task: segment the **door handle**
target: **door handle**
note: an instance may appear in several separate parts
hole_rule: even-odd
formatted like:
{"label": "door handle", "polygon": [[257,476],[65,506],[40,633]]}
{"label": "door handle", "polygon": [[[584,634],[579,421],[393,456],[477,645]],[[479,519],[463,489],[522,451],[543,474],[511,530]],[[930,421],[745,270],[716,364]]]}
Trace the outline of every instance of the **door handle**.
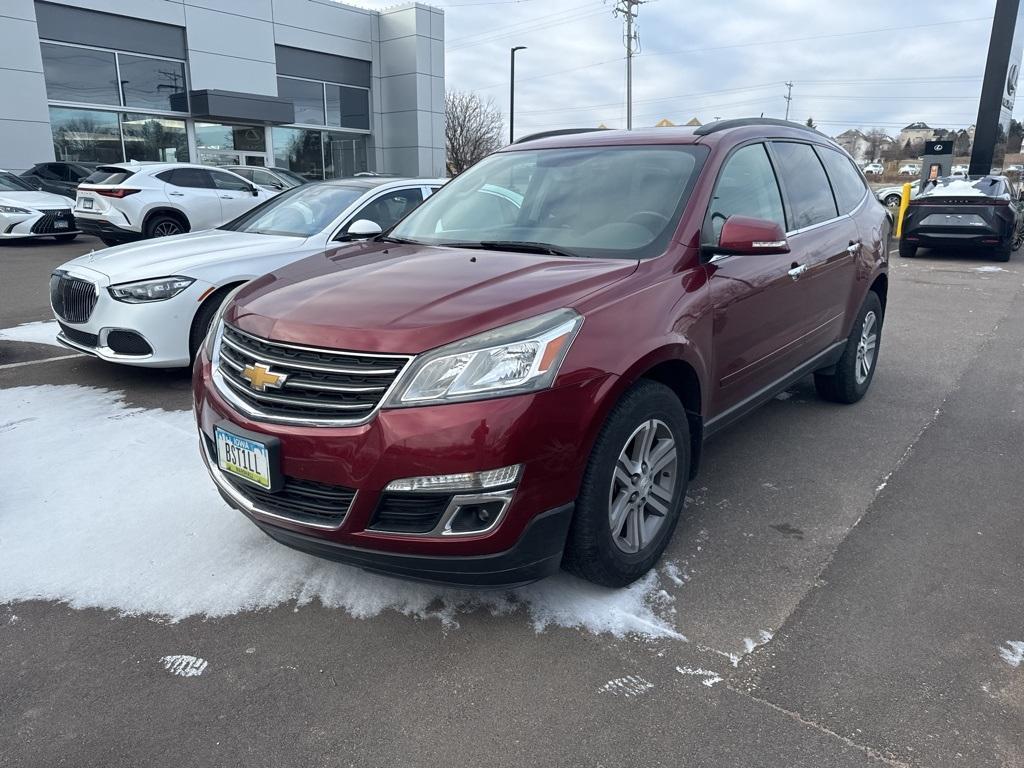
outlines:
{"label": "door handle", "polygon": [[220,197],[223,199],[234,199],[233,196],[229,195],[221,195]]}
{"label": "door handle", "polygon": [[167,194],[170,196],[184,196],[184,193],[175,191],[172,191]]}
{"label": "door handle", "polygon": [[856,255],[861,251],[862,243],[858,241],[850,241],[849,245],[846,249],[848,253],[852,255]]}
{"label": "door handle", "polygon": [[788,272],[789,276],[795,280],[799,278],[808,269],[808,265],[799,265],[794,262],[791,269]]}

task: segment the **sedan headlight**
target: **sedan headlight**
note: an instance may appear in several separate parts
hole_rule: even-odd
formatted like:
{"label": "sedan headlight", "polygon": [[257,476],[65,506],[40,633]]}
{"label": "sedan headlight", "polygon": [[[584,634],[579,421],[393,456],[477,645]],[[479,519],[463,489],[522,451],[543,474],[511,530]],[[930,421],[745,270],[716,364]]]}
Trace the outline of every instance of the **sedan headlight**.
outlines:
{"label": "sedan headlight", "polygon": [[114,285],[108,288],[109,293],[114,299],[127,303],[146,303],[167,300],[179,294],[186,289],[193,283],[195,279],[179,276],[174,276]]}
{"label": "sedan headlight", "polygon": [[31,212],[25,209],[13,206],[4,205],[0,205],[0,213],[7,214],[28,214]]}
{"label": "sedan headlight", "polygon": [[551,385],[566,354],[583,321],[582,316],[570,309],[562,309],[498,328],[438,349],[420,356],[389,400],[389,407],[404,407],[433,403],[484,399],[545,389]]}

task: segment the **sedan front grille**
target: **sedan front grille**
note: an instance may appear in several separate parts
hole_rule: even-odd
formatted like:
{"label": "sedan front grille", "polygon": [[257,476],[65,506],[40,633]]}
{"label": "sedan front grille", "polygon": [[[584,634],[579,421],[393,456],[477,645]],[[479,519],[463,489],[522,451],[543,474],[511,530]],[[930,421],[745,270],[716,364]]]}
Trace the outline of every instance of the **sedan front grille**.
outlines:
{"label": "sedan front grille", "polygon": [[51,306],[57,315],[68,322],[77,324],[84,323],[88,321],[96,305],[98,296],[97,287],[91,282],[70,276],[59,270],[50,277],[50,292]]}
{"label": "sedan front grille", "polygon": [[[243,404],[251,415],[285,423],[356,424],[370,418],[410,361],[410,356],[361,353],[300,346],[258,338],[225,324],[217,352],[217,370],[224,394]],[[284,377],[282,385],[272,388],[256,388],[245,374],[257,366]]]}
{"label": "sedan front grille", "polygon": [[[74,217],[70,209],[59,209],[53,210],[42,211],[43,216],[35,222],[31,228],[32,234],[54,234],[67,233],[75,230],[76,226]],[[57,221],[66,222],[65,226],[59,228],[56,224]]]}

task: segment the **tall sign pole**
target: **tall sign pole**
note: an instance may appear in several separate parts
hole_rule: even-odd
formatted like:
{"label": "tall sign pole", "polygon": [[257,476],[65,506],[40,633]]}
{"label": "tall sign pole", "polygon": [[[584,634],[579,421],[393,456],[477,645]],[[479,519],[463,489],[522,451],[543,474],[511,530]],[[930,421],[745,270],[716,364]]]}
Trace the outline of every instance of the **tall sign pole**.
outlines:
{"label": "tall sign pole", "polygon": [[619,0],[614,10],[615,15],[623,15],[625,20],[624,42],[626,49],[627,76],[626,89],[626,128],[632,130],[632,61],[634,56],[639,50],[639,35],[635,23],[640,6],[649,0]]}
{"label": "tall sign pole", "polygon": [[510,65],[510,88],[509,111],[509,144],[514,143],[514,120],[515,86],[515,59],[517,51],[526,50],[526,46],[516,46],[511,48],[510,55],[511,60]]}
{"label": "tall sign pole", "polygon": [[978,113],[969,171],[969,175],[987,175],[993,167],[1003,165],[1006,145],[1018,84],[1018,78],[1024,47],[1024,20],[1022,14],[1021,0],[996,0],[996,4]]}

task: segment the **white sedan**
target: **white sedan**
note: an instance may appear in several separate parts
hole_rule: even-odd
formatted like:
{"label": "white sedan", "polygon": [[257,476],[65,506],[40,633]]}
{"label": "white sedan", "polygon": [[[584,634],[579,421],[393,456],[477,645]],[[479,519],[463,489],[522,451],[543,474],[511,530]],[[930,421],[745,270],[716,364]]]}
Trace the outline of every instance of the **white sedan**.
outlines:
{"label": "white sedan", "polygon": [[379,177],[340,180],[306,184],[285,192],[219,228],[104,249],[76,258],[57,269],[50,278],[51,306],[61,329],[56,340],[67,346],[108,361],[146,367],[178,367],[190,365],[214,315],[231,291],[248,281],[333,245],[375,235],[390,227],[440,187],[446,179],[392,179]]}
{"label": "white sedan", "polygon": [[0,170],[0,240],[48,237],[53,237],[60,242],[73,240],[78,234],[69,198],[38,190],[19,177],[9,172]]}

